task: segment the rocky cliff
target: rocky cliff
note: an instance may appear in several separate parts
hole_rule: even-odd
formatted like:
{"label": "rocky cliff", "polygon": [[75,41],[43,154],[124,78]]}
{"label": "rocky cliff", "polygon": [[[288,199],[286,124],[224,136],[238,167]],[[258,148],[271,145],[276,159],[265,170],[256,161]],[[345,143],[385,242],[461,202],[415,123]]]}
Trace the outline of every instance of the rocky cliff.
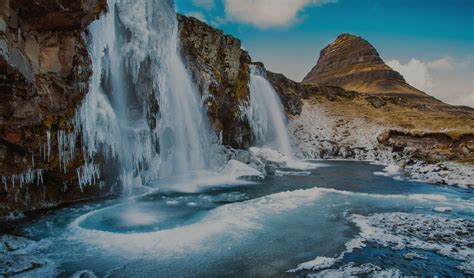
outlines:
{"label": "rocky cliff", "polygon": [[[40,208],[64,201],[81,199],[88,195],[100,195],[97,189],[88,188],[85,193],[81,193],[78,186],[69,186],[76,183],[76,173],[65,173],[61,166],[58,155],[58,144],[64,131],[72,129],[71,120],[78,105],[88,91],[91,61],[86,48],[85,34],[87,25],[97,17],[106,7],[106,0],[71,1],[43,0],[34,1],[22,0],[11,1],[7,0],[0,2],[0,96],[2,100],[0,104],[0,174],[3,178],[0,193],[0,215],[11,208]],[[80,159],[69,163],[79,165]],[[26,184],[37,184],[38,186],[23,186]]]}
{"label": "rocky cliff", "polygon": [[195,18],[178,15],[181,46],[182,51],[192,75],[202,93],[211,123],[214,129],[222,134],[222,144],[237,148],[249,148],[251,141],[251,131],[244,111],[249,99],[249,91],[248,86],[250,57],[247,52],[241,49],[241,41],[229,35],[225,35],[222,31],[211,27]]}

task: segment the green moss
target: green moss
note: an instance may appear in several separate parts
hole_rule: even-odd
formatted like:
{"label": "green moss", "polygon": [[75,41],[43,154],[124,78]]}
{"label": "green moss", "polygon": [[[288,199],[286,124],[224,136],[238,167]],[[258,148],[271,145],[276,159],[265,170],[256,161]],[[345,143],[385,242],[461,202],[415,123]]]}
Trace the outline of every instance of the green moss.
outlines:
{"label": "green moss", "polygon": [[51,116],[49,115],[47,116],[46,116],[42,123],[43,127],[47,129],[51,129],[51,128],[53,124],[53,120]]}

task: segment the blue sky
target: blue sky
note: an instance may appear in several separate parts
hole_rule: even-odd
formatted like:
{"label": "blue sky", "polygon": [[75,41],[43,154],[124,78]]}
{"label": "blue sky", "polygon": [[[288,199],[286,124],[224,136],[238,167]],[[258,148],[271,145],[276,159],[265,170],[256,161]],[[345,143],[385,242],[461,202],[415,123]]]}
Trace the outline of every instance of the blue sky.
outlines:
{"label": "blue sky", "polygon": [[474,0],[316,0],[176,0],[176,11],[188,15],[192,15],[225,32],[241,39],[243,47],[248,51],[254,61],[262,61],[270,71],[280,72],[297,81],[301,80],[318,59],[320,50],[342,33],[347,32],[364,37],[375,46],[384,60],[403,74],[408,81],[417,87],[451,103],[465,102],[466,97],[474,106],[474,15]]}

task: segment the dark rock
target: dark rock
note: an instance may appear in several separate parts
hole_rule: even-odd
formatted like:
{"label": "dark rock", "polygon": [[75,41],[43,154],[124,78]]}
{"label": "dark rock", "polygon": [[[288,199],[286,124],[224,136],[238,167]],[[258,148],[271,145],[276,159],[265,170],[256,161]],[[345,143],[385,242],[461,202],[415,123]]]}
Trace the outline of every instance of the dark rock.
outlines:
{"label": "dark rock", "polygon": [[251,131],[245,113],[241,108],[247,106],[249,99],[249,67],[251,60],[247,52],[241,49],[241,41],[229,35],[225,35],[222,31],[211,27],[195,18],[178,15],[179,25],[179,32],[182,51],[194,79],[197,83],[201,92],[210,92],[205,102],[212,126],[218,133],[222,132],[223,144],[236,148],[249,148],[251,141]]}
{"label": "dark rock", "polygon": [[275,166],[270,164],[266,164],[265,167],[265,172],[269,175],[275,175],[276,171],[276,170]]}
{"label": "dark rock", "polygon": [[[29,188],[3,184],[0,190],[0,220],[6,213],[19,209],[36,209],[67,201],[87,198],[88,194],[77,191],[70,194],[64,194],[64,184],[77,184],[76,174],[72,171],[66,174],[60,170],[57,154],[52,155],[49,162],[41,159],[40,150],[46,142],[46,133],[50,130],[52,138],[56,138],[58,129],[67,131],[73,128],[71,119],[76,109],[88,91],[88,85],[91,72],[90,65],[91,61],[86,48],[86,28],[106,7],[106,0],[70,1],[42,0],[35,1],[23,0],[13,1],[5,0],[0,6],[0,44],[2,45],[0,53],[0,109],[0,157],[5,158],[0,160],[0,176],[19,175],[29,169],[44,169],[44,185],[36,186]],[[58,150],[57,140],[51,140],[51,150]],[[79,155],[77,161],[71,161],[71,166],[81,164]],[[95,195],[99,193],[93,189]]]}
{"label": "dark rock", "polygon": [[378,108],[382,107],[383,106],[387,103],[380,98],[376,96],[369,96],[365,98],[373,107]]}

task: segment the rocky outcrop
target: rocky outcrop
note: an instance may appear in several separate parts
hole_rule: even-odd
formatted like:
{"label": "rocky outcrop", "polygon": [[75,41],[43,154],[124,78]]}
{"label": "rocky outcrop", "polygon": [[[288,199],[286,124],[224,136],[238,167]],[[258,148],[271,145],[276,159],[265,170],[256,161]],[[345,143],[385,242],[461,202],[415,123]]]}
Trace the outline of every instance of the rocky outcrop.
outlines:
{"label": "rocky outcrop", "polygon": [[412,154],[414,158],[430,163],[437,163],[442,161],[461,160],[468,160],[473,158],[474,150],[474,133],[467,131],[463,133],[453,132],[405,130],[399,130],[387,129],[376,138],[380,144],[391,148],[392,152],[408,152]]}
{"label": "rocky outcrop", "polygon": [[359,92],[378,93],[408,93],[425,96],[425,94],[406,83],[402,75],[395,71],[385,64],[374,47],[368,42],[360,37],[349,34],[342,34],[337,37],[335,41],[327,46],[321,51],[319,59],[316,64],[301,82],[305,84],[339,86],[347,90],[354,90]]}
{"label": "rocky outcrop", "polygon": [[[71,1],[43,0],[32,1],[24,0],[11,1],[7,0],[1,2],[0,11],[0,98],[0,158],[0,174],[3,178],[0,193],[0,215],[12,208],[41,208],[56,203],[84,198],[89,195],[100,195],[99,189],[86,189],[85,193],[81,192],[78,186],[68,186],[76,183],[76,173],[65,173],[61,168],[58,155],[58,140],[62,135],[60,131],[66,132],[72,129],[71,120],[77,107],[87,92],[90,73],[90,65],[91,61],[86,48],[85,33],[86,28],[106,7],[106,0]],[[82,164],[79,160],[70,162],[72,166]],[[26,183],[38,184],[38,186],[24,187]]]}
{"label": "rocky outcrop", "polygon": [[276,91],[279,95],[287,113],[288,114],[293,116],[300,115],[302,111],[303,99],[306,99],[312,96],[320,96],[325,97],[328,101],[333,101],[339,98],[343,98],[352,99],[360,94],[354,91],[347,91],[340,87],[334,86],[321,86],[299,83],[287,78],[282,74],[267,71],[266,76]]}
{"label": "rocky outcrop", "polygon": [[251,130],[245,115],[249,99],[249,66],[251,59],[247,52],[241,49],[241,41],[229,35],[225,35],[222,31],[211,27],[195,18],[178,15],[179,25],[179,35],[183,54],[194,79],[203,93],[204,102],[213,128],[222,135],[222,144],[237,148],[249,148],[251,140]]}
{"label": "rocky outcrop", "polygon": [[420,110],[413,107],[406,107],[388,102],[378,108],[369,103],[364,95],[359,94],[352,99],[338,97],[332,101],[321,95],[314,95],[302,100],[302,112],[298,115],[290,116],[289,126],[299,156],[303,158],[340,158],[377,161],[386,164],[397,164],[405,169],[407,176],[421,181],[470,187],[474,186],[469,177],[474,175],[468,173],[474,173],[474,139],[472,132],[474,128],[474,111],[467,112]]}

